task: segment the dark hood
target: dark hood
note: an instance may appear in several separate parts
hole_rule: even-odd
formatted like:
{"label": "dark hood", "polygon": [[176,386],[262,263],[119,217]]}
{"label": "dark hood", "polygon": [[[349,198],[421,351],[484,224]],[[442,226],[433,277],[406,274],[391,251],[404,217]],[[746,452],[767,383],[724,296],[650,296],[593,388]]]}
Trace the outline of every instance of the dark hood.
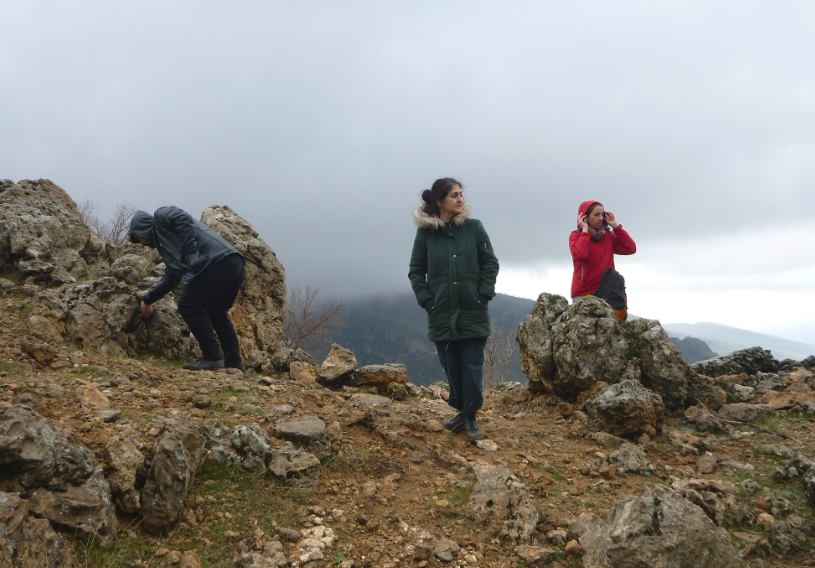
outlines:
{"label": "dark hood", "polygon": [[139,244],[140,242],[137,237],[141,237],[155,242],[153,232],[155,225],[153,216],[143,211],[137,211],[134,215],[130,224],[129,235],[130,243]]}

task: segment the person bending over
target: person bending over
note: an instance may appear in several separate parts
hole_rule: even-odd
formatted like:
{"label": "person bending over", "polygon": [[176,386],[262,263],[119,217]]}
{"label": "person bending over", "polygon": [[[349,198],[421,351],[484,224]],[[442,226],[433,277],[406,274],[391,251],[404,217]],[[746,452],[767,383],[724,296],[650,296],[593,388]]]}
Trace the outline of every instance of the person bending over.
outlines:
{"label": "person bending over", "polygon": [[222,237],[204,224],[195,220],[185,211],[172,205],[158,208],[153,215],[138,210],[131,220],[129,236],[131,242],[156,249],[165,263],[165,272],[160,281],[141,298],[141,318],[150,318],[153,312],[152,305],[172,290],[183,280],[185,285],[177,309],[199,344],[202,355],[196,362],[183,365],[187,370],[202,370],[228,367],[244,371],[237,335],[227,312],[234,303],[244,278],[244,257]]}
{"label": "person bending over", "polygon": [[494,289],[499,267],[488,236],[481,222],[470,218],[470,211],[463,199],[461,184],[452,178],[437,179],[430,190],[425,190],[422,195],[423,202],[414,213],[417,230],[410,262],[409,277],[417,301],[428,313],[429,340],[434,343],[450,387],[448,404],[460,412],[442,425],[453,433],[465,430],[467,438],[472,441],[484,437],[476,421],[476,414],[483,404],[482,385],[482,371],[485,345],[491,329],[487,304],[495,295]]}
{"label": "person bending over", "polygon": [[611,212],[605,212],[603,205],[599,202],[591,200],[580,204],[578,212],[577,230],[570,232],[569,245],[573,260],[574,270],[571,289],[573,303],[586,296],[595,294],[601,283],[603,271],[609,268],[614,269],[614,254],[629,255],[636,253],[636,244]]}

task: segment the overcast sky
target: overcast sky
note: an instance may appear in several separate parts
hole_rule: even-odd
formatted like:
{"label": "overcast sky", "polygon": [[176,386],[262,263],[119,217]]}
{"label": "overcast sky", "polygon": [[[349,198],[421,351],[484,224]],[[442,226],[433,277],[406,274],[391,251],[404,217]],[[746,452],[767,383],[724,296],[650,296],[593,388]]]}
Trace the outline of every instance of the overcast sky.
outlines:
{"label": "overcast sky", "polygon": [[171,203],[198,215],[210,204],[227,204],[253,224],[285,265],[290,286],[310,284],[336,297],[409,291],[407,267],[415,229],[411,215],[422,191],[440,176],[462,179],[474,217],[482,219],[501,263],[498,291],[532,298],[545,291],[568,295],[571,272],[568,238],[581,200],[597,199],[614,212],[638,244],[638,253],[616,263],[626,277],[631,312],[668,323],[712,321],[815,343],[815,16],[812,1],[542,2],[413,1],[409,2],[208,2],[59,2],[4,0],[0,5],[0,179],[51,179],[79,201],[96,200],[104,218],[123,200],[149,211]]}

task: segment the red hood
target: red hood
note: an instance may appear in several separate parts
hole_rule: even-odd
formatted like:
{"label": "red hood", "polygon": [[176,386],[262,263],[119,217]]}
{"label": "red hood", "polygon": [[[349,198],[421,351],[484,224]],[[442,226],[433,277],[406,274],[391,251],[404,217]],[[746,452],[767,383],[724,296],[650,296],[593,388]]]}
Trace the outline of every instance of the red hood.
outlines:
{"label": "red hood", "polygon": [[[590,207],[594,204],[599,202],[595,200],[588,200],[581,203],[578,209],[578,216],[586,215]],[[580,225],[578,224],[576,229],[580,230]]]}
{"label": "red hood", "polygon": [[595,200],[588,200],[590,201],[585,201],[581,203],[578,209],[578,215],[580,216],[585,215],[590,207],[594,204],[599,202]]}

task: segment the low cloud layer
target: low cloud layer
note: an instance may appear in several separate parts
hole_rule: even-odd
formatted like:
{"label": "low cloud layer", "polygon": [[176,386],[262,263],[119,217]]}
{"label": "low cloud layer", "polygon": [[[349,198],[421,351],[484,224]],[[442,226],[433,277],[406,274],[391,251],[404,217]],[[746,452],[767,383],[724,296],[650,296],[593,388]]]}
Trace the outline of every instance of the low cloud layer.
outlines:
{"label": "low cloud layer", "polygon": [[[640,246],[638,255],[625,261],[631,295],[650,298],[647,311],[666,320],[714,320],[752,328],[799,324],[814,314],[786,309],[795,298],[810,297],[815,225],[807,203],[815,176],[815,39],[810,26],[815,10],[810,2],[579,3],[414,2],[410,3],[157,2],[128,5],[73,2],[69,6],[31,0],[6,2],[0,10],[5,26],[0,41],[0,176],[15,179],[47,177],[64,187],[77,200],[94,199],[103,215],[124,200],[148,211],[170,202],[197,214],[210,204],[227,204],[253,223],[285,264],[291,284],[313,284],[332,296],[407,290],[407,264],[414,233],[411,214],[421,191],[442,175],[462,178],[475,216],[483,220],[504,268],[500,284],[505,291],[536,289],[522,284],[525,273],[564,275],[568,291],[568,234],[574,227],[578,203],[597,198],[618,216]],[[745,290],[767,291],[773,302],[745,324],[736,298]],[[677,303],[705,308],[670,311]]]}

